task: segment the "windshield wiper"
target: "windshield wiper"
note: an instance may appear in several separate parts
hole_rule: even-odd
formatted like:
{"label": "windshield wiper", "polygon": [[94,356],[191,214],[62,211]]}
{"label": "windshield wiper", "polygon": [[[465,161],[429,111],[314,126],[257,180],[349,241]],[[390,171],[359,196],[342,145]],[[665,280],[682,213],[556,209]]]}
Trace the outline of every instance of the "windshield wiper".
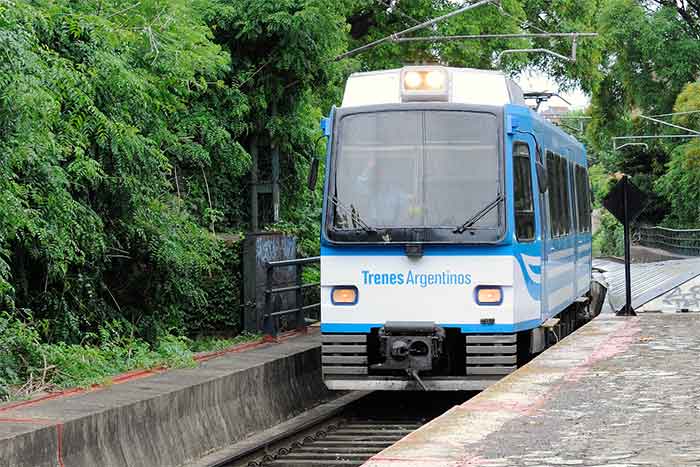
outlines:
{"label": "windshield wiper", "polygon": [[340,201],[336,196],[329,196],[328,199],[337,207],[349,214],[353,225],[358,224],[362,230],[371,233],[378,231],[369,225],[360,217],[359,213],[355,207],[351,205],[350,209],[342,203]]}
{"label": "windshield wiper", "polygon": [[496,207],[504,199],[500,193],[496,199],[491,202],[471,217],[463,224],[455,229],[453,232],[454,233],[462,234]]}

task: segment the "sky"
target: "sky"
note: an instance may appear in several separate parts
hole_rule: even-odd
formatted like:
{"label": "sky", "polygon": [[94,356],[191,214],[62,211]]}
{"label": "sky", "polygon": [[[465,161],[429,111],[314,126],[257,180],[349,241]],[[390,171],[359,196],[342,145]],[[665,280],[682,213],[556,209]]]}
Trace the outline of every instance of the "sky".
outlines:
{"label": "sky", "polygon": [[[559,92],[559,88],[556,82],[540,71],[536,70],[523,71],[520,75],[515,77],[515,81],[520,85],[524,92],[533,91]],[[570,110],[584,109],[590,102],[590,97],[583,93],[579,88],[572,91],[559,93],[571,103]],[[569,107],[565,102],[555,97],[550,100],[549,105],[543,103],[539,110],[544,110],[550,106],[548,105]]]}

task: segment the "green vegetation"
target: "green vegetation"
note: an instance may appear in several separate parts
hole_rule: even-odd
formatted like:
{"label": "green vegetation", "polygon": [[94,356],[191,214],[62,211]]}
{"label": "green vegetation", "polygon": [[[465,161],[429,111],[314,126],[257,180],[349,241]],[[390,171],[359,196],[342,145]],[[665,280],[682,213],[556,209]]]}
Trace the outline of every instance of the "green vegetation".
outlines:
{"label": "green vegetation", "polygon": [[72,387],[85,387],[96,384],[109,384],[110,376],[138,369],[195,366],[194,355],[198,352],[222,350],[241,343],[257,339],[261,336],[244,333],[232,339],[217,339],[211,338],[192,340],[182,336],[164,335],[153,345],[135,336],[135,329],[115,320],[100,327],[97,333],[87,333],[80,344],[50,343],[42,342],[40,334],[29,319],[20,320],[3,312],[0,316],[0,344],[2,348],[0,355],[0,398],[20,398],[37,392]]}
{"label": "green vegetation", "polygon": [[[281,154],[282,220],[271,228],[297,235],[302,255],[317,253],[320,193],[304,189],[311,156],[324,150],[317,122],[339,100],[349,72],[428,62],[493,69],[495,55],[504,48],[547,47],[567,56],[570,41],[546,39],[397,44],[389,43],[343,61],[333,60],[340,53],[455,9],[451,0],[341,0],[144,0],[127,3],[115,0],[0,0],[0,310],[6,310],[0,330],[0,387],[15,387],[48,371],[52,385],[88,384],[113,373],[139,367],[190,364],[192,351],[229,345],[229,341],[191,341],[195,336],[234,335],[240,332],[240,243],[230,241],[249,229],[251,147],[266,155],[276,146]],[[492,5],[448,20],[416,35],[500,33],[521,31],[600,31],[600,39],[580,42],[575,64],[539,54],[508,54],[501,65],[512,74],[531,66],[549,73],[564,85],[577,85],[594,96],[585,138],[595,163],[592,178],[598,201],[608,188],[607,174],[623,170],[656,197],[655,210],[645,213],[644,221],[688,226],[700,224],[699,145],[682,141],[653,141],[647,150],[612,151],[611,136],[663,130],[635,115],[698,109],[700,50],[698,15],[661,0],[652,9],[631,0],[502,0],[502,11]],[[620,238],[614,221],[603,219],[604,228],[595,243],[611,253]],[[700,114],[673,117],[673,122],[698,128]],[[270,179],[269,167],[260,167],[260,180]]]}

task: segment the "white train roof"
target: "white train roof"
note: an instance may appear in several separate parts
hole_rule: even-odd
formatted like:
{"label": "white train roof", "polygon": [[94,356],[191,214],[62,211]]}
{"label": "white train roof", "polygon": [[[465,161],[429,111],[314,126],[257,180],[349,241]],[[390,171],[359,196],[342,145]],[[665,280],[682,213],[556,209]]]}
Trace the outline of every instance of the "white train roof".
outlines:
{"label": "white train roof", "polygon": [[[449,103],[501,106],[511,103],[525,106],[522,89],[502,72],[498,71],[464,68],[438,67],[447,71],[449,78]],[[401,82],[402,68],[370,72],[354,73],[348,78],[341,107],[349,107],[398,103],[402,102]],[[409,67],[413,70],[420,67]]]}

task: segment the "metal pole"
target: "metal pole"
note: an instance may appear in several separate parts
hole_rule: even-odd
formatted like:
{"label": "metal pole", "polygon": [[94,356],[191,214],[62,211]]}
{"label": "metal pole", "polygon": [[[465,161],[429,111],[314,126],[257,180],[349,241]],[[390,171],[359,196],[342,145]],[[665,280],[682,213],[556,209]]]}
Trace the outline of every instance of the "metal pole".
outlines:
{"label": "metal pole", "polygon": [[266,270],[265,295],[262,329],[265,335],[274,338],[275,332],[272,320],[274,319],[271,315],[273,311],[272,295],[271,291],[273,284],[273,267],[267,262],[265,266]]}
{"label": "metal pole", "polygon": [[302,288],[303,282],[303,264],[297,264],[296,267],[296,304],[297,308],[296,317],[296,326],[297,330],[302,331],[306,331],[306,326],[305,315],[303,307],[303,292]]}
{"label": "metal pole", "polygon": [[624,245],[625,267],[625,287],[626,301],[625,306],[616,314],[619,316],[636,316],[636,313],[632,307],[631,280],[631,262],[630,241],[628,205],[628,196],[629,178],[625,175],[623,178],[623,204],[624,220],[623,224],[624,228]]}

